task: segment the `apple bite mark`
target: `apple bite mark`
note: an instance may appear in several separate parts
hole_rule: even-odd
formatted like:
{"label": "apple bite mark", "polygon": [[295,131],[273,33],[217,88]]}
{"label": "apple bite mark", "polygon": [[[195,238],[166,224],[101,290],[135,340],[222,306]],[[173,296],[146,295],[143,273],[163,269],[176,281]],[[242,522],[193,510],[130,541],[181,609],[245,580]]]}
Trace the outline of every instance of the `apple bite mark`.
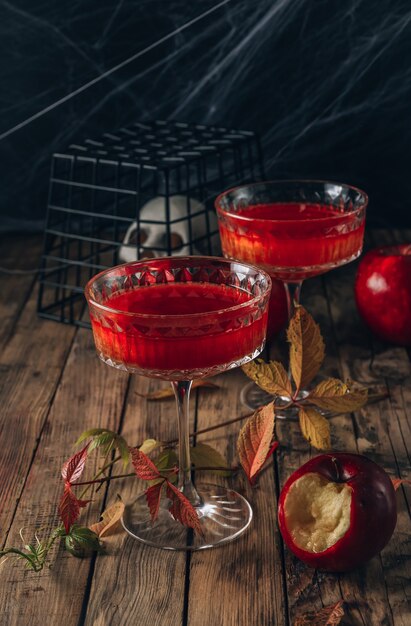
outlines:
{"label": "apple bite mark", "polygon": [[298,547],[304,550],[315,553],[323,552],[338,542],[345,534],[349,528],[351,511],[352,489],[347,483],[339,483],[331,482],[316,473],[308,473],[295,481],[292,485],[284,503],[285,523],[293,540]]}

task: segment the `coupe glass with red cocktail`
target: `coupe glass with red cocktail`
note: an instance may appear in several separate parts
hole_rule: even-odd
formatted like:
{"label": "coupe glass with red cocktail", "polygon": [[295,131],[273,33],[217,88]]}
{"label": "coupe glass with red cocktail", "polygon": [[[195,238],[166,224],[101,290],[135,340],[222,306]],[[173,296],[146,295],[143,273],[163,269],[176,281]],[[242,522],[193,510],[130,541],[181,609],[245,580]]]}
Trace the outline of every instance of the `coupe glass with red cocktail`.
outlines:
{"label": "coupe glass with red cocktail", "polygon": [[[255,264],[267,271],[272,278],[283,281],[287,295],[289,319],[292,315],[294,303],[298,303],[303,280],[320,274],[356,259],[362,251],[365,222],[365,214],[368,198],[364,192],[352,186],[324,181],[303,181],[295,180],[264,182],[241,186],[224,192],[217,198],[216,203],[222,247],[225,257]],[[264,402],[264,398],[255,386],[249,385],[243,395],[248,406],[254,407]]]}
{"label": "coupe glass with red cocktail", "polygon": [[189,446],[189,422],[188,403],[192,381],[239,366],[255,358],[264,348],[271,281],[265,272],[243,263],[210,257],[167,257],[131,263],[109,269],[92,278],[85,288],[97,352],[105,363],[126,371],[171,381],[176,397],[179,427],[179,472],[178,487],[196,509],[203,534],[193,536],[170,515],[168,498],[163,497],[157,521],[152,522],[144,493],[126,508],[123,523],[129,533],[144,543],[167,549],[200,549],[220,545],[237,537],[245,531],[251,521],[252,513],[248,503],[239,493],[221,486],[205,484],[196,488],[192,482]]}

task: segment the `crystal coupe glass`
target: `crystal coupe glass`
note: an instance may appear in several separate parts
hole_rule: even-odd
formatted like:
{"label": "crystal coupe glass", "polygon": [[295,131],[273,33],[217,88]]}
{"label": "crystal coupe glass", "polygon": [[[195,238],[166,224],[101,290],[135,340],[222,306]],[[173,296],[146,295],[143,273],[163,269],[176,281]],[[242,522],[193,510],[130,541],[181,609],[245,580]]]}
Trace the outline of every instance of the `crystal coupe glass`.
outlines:
{"label": "crystal coupe glass", "polygon": [[173,518],[169,510],[170,502],[164,495],[161,501],[158,519],[152,523],[144,493],[126,507],[123,524],[128,533],[146,544],[167,549],[198,550],[223,544],[243,534],[251,522],[252,512],[249,504],[239,493],[221,486],[206,484],[193,486],[189,442],[189,397],[192,381],[237,367],[255,358],[264,348],[271,281],[265,272],[242,263],[211,257],[165,257],[160,259],[137,261],[105,270],[90,280],[85,289],[97,352],[105,363],[125,371],[170,381],[176,397],[179,434],[179,464],[178,487],[196,509],[203,535],[193,533]]}
{"label": "crystal coupe glass", "polygon": [[[354,260],[360,255],[362,249],[365,223],[365,214],[368,198],[364,192],[354,187],[333,182],[309,180],[292,180],[264,182],[241,186],[222,193],[217,199],[215,204],[219,221],[219,227],[223,253],[226,258],[252,263],[264,269],[272,278],[282,280],[286,289],[289,320],[293,313],[294,303],[298,303],[303,280],[323,273]],[[270,400],[268,396],[251,382],[244,390],[242,396],[245,404],[252,409]]]}

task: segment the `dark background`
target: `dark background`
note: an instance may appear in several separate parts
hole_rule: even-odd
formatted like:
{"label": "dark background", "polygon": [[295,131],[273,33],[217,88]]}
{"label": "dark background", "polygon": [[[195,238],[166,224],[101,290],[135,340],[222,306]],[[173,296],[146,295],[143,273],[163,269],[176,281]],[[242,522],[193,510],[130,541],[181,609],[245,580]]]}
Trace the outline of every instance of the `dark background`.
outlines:
{"label": "dark background", "polygon": [[[370,194],[369,223],[382,226],[411,226],[411,97],[411,6],[409,0],[326,0],[232,0],[211,14],[84,92],[0,141],[1,175],[0,198],[1,230],[40,229],[44,218],[51,153],[67,146],[75,138],[94,136],[132,122],[164,118],[259,131],[263,139],[265,158],[270,177],[310,177],[327,178],[360,186]],[[0,101],[0,134],[212,7],[215,2],[178,0],[95,0],[66,2],[7,0],[0,3],[1,88]]]}

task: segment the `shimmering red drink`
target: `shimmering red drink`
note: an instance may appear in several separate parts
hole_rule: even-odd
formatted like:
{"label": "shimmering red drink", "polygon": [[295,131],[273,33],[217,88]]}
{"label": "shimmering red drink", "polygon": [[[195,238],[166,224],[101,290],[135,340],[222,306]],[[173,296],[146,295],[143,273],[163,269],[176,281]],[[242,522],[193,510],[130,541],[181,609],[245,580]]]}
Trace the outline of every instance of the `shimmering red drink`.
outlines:
{"label": "shimmering red drink", "polygon": [[299,281],[327,271],[332,268],[348,262],[356,258],[361,250],[365,225],[363,216],[354,211],[346,211],[337,207],[322,204],[301,202],[285,203],[276,202],[246,207],[229,216],[220,213],[220,234],[224,253],[228,258],[239,259],[261,266],[274,277],[286,281]]}
{"label": "shimmering red drink", "polygon": [[[209,374],[213,370],[226,367],[242,359],[245,355],[254,353],[264,342],[267,319],[267,311],[254,315],[253,295],[241,288],[207,282],[169,283],[138,287],[114,294],[101,303],[118,313],[100,316],[92,310],[91,316],[96,346],[102,358],[129,370],[141,370],[164,377],[164,372],[172,372],[175,379],[175,371],[180,369],[180,374],[189,371],[195,372],[196,376]],[[240,324],[238,315],[233,315],[233,310],[243,317],[249,317],[249,324]]]}

